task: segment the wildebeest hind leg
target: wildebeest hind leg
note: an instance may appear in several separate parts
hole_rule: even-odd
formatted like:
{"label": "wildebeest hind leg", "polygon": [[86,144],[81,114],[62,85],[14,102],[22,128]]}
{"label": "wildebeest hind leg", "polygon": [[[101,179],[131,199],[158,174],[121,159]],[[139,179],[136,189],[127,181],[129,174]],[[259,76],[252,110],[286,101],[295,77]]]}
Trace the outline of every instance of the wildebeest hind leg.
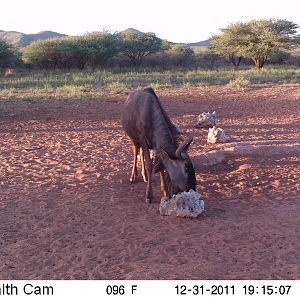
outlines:
{"label": "wildebeest hind leg", "polygon": [[140,157],[141,167],[141,171],[144,182],[147,182],[148,181],[147,174],[145,167],[145,159],[144,154],[142,148],[140,148]]}
{"label": "wildebeest hind leg", "polygon": [[136,182],[137,178],[137,156],[139,148],[138,144],[133,141],[132,140],[133,152],[133,157],[134,157],[133,161],[132,174],[131,172],[130,182],[132,183]]}
{"label": "wildebeest hind leg", "polygon": [[148,146],[145,140],[141,141],[141,146],[143,150],[143,155],[145,159],[145,165],[148,179],[147,183],[146,194],[146,201],[147,203],[151,203],[153,199],[153,194],[151,181],[152,169],[153,167],[152,162],[149,151]]}

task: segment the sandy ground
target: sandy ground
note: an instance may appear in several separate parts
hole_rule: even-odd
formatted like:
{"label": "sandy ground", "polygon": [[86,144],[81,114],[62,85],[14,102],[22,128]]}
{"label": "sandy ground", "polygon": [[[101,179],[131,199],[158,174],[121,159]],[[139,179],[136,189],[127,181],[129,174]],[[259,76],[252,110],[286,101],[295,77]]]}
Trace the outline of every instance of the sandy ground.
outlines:
{"label": "sandy ground", "polygon": [[217,146],[206,144],[206,130],[195,129],[196,115],[204,111],[217,111],[220,126],[233,141],[275,139],[300,139],[300,87],[295,85],[281,86],[262,86],[243,91],[230,91],[220,88],[208,91],[194,89],[158,91],[163,104],[171,117],[186,133],[195,137],[190,152],[196,170],[198,188],[205,202],[205,212],[196,219],[189,219],[161,216],[158,211],[161,195],[159,191],[159,178],[155,176],[154,185],[155,204],[145,204],[145,184],[141,181],[131,186],[129,180],[132,156],[130,144],[120,125],[120,114],[126,95],[112,96],[88,100],[0,100],[0,279],[300,279],[300,161],[298,156],[272,156],[239,157],[230,162],[208,167],[200,166],[197,157]]}

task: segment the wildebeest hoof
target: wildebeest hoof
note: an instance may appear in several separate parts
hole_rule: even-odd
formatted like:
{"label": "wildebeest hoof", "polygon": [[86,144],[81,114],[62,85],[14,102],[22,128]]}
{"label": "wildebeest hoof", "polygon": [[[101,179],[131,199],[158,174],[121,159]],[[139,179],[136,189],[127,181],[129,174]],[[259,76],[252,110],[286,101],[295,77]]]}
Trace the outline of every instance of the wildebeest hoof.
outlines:
{"label": "wildebeest hoof", "polygon": [[146,202],[147,204],[151,204],[153,200],[152,198],[146,198]]}
{"label": "wildebeest hoof", "polygon": [[136,181],[136,177],[130,177],[130,183],[135,183]]}

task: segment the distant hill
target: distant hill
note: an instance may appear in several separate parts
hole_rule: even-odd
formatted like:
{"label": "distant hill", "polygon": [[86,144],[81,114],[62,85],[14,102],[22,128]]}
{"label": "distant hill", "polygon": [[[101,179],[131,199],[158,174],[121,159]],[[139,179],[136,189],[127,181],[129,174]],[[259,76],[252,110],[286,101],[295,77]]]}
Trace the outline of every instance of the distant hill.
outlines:
{"label": "distant hill", "polygon": [[68,35],[57,33],[58,32],[46,31],[42,31],[38,33],[34,34],[25,34],[20,32],[12,31],[4,31],[0,30],[0,38],[2,38],[8,42],[21,48],[26,46],[35,41],[39,40],[43,40],[51,38],[56,38],[65,37]]}
{"label": "distant hill", "polygon": [[127,29],[120,32],[120,34],[131,34],[144,35],[145,33],[133,28],[127,28]]}
{"label": "distant hill", "polygon": [[[176,43],[170,42],[173,44],[181,44],[186,45],[192,47],[209,47],[210,45],[210,44],[209,40],[205,40],[203,41],[192,43]],[[131,33],[139,35],[143,35],[145,33],[133,28],[127,28],[126,30],[119,32],[122,34]]]}
{"label": "distant hill", "polygon": [[[21,48],[25,47],[31,43],[38,40],[43,40],[47,39],[54,38],[66,37],[67,35],[55,32],[49,31],[42,31],[38,33],[34,34],[25,34],[20,32],[12,31],[4,31],[0,30],[0,38],[2,38],[8,42]],[[187,45],[191,47],[206,47],[210,46],[209,40],[204,40],[206,41],[202,41],[193,43],[177,43],[179,44],[183,44]],[[126,30],[119,32],[122,34],[131,33],[141,35],[145,33],[133,28],[127,28]],[[171,43],[174,44],[178,44],[176,43]]]}
{"label": "distant hill", "polygon": [[187,43],[188,46],[193,47],[208,47],[210,46],[210,42],[209,40],[205,40],[203,41],[192,43]]}

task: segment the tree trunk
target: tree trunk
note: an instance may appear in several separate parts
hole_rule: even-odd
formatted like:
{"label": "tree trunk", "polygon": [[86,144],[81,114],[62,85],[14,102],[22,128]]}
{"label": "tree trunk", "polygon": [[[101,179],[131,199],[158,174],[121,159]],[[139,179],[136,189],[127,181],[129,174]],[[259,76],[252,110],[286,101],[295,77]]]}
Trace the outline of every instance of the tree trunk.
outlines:
{"label": "tree trunk", "polygon": [[138,64],[137,63],[137,60],[135,56],[130,56],[132,57],[129,57],[131,65],[133,65],[135,68]]}
{"label": "tree trunk", "polygon": [[236,68],[238,68],[242,59],[241,55],[240,57],[238,57],[237,65]]}
{"label": "tree trunk", "polygon": [[242,57],[237,57],[237,59],[235,58],[233,54],[229,56],[229,58],[235,69],[237,69],[239,67]]}
{"label": "tree trunk", "polygon": [[229,58],[235,69],[236,68],[237,68],[236,64],[233,53],[230,57],[229,55]]}
{"label": "tree trunk", "polygon": [[255,65],[258,70],[262,69],[265,62],[265,59],[260,57],[252,57],[252,59],[255,63]]}

